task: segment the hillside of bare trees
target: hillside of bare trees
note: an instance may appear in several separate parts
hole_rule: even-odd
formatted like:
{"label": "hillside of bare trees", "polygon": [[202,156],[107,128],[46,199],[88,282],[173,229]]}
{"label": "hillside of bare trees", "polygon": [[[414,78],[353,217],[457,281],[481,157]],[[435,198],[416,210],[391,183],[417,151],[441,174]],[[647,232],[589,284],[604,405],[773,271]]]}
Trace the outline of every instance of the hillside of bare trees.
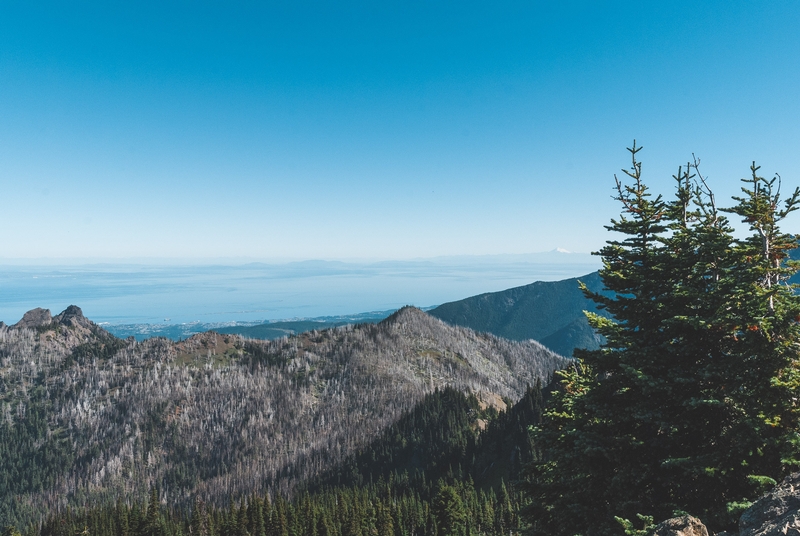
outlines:
{"label": "hillside of bare trees", "polygon": [[117,339],[83,317],[76,306],[55,317],[40,309],[30,313],[16,326],[0,325],[0,524],[35,519],[44,511],[61,511],[69,505],[97,504],[145,494],[157,486],[165,503],[184,507],[197,496],[208,502],[222,504],[230,498],[252,493],[291,495],[292,491],[369,443],[430,392],[448,385],[494,405],[517,399],[538,379],[546,380],[567,361],[533,341],[514,342],[446,324],[414,308],[404,308],[382,322],[315,331],[267,342],[208,332],[177,343],[158,338],[140,342]]}

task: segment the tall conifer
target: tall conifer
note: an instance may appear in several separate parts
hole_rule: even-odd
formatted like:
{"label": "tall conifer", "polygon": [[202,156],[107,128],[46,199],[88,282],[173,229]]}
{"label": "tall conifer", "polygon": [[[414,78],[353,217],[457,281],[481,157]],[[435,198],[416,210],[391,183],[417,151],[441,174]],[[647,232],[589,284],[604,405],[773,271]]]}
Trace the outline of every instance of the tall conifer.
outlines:
{"label": "tall conifer", "polygon": [[733,525],[739,510],[797,462],[798,411],[796,407],[800,299],[784,281],[798,269],[786,260],[788,250],[797,247],[797,239],[780,231],[777,224],[798,206],[798,191],[781,205],[778,179],[769,181],[757,176],[755,164],[742,196],[731,210],[751,226],[751,237],[737,241],[695,161],[677,171],[675,200],[667,202],[647,191],[634,143],[627,182],[616,181],[616,197],[623,211],[607,228],[618,234],[599,252],[604,263],[600,273],[609,295],[585,292],[614,318],[589,314],[590,323],[607,341],[600,350],[576,352],[579,361],[562,375],[562,385],[535,436],[543,458],[532,467],[527,487],[534,501],[527,516],[536,534],[613,534],[620,530],[613,517],[633,519],[638,513],[664,519],[685,510],[719,529]]}

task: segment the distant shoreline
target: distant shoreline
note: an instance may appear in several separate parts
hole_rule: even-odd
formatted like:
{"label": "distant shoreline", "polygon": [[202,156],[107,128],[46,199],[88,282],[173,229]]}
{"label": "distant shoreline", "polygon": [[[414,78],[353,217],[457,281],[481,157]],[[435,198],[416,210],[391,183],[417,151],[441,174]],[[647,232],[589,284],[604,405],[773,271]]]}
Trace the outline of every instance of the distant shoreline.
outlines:
{"label": "distant shoreline", "polygon": [[519,256],[498,256],[467,260],[450,258],[357,264],[353,263],[318,261],[278,265],[252,264],[233,266],[155,266],[133,265],[45,266],[0,266],[0,319],[12,325],[27,311],[37,307],[60,310],[72,304],[79,305],[88,317],[103,325],[219,323],[259,323],[290,319],[311,319],[352,315],[354,311],[393,311],[405,305],[429,306],[524,285],[537,281],[555,281],[583,275],[597,270],[601,265],[594,256],[553,253],[535,259],[555,258],[562,262],[522,262]]}

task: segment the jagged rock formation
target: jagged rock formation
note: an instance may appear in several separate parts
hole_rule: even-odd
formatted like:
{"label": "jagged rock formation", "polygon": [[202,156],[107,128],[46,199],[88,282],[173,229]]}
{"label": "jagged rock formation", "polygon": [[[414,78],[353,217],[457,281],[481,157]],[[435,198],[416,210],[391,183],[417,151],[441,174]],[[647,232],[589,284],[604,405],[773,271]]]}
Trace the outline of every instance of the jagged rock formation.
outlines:
{"label": "jagged rock formation", "polygon": [[73,305],[71,305],[57,316],[53,318],[53,322],[66,326],[76,328],[91,329],[94,325],[91,321],[85,318],[80,307]]}
{"label": "jagged rock formation", "polygon": [[[539,378],[546,380],[568,361],[535,342],[514,342],[448,325],[414,308],[404,308],[382,322],[310,332],[267,342],[208,332],[178,343],[159,338],[140,342],[117,339],[83,317],[78,307],[70,308],[45,323],[42,311],[27,316],[31,322],[0,328],[0,435],[36,433],[27,442],[13,441],[5,458],[0,455],[0,474],[6,464],[23,477],[2,483],[0,496],[7,505],[23,505],[27,511],[62,508],[80,501],[106,502],[121,496],[142,496],[155,484],[168,504],[187,504],[196,493],[206,500],[223,504],[230,496],[271,490],[285,493],[363,446],[435,388],[447,386],[475,393],[482,399],[502,398],[516,400]],[[29,460],[39,460],[47,452],[48,470],[41,475]]]}
{"label": "jagged rock formation", "polygon": [[739,521],[740,531],[738,536],[783,536],[800,535],[800,472],[788,476],[777,487],[760,499],[744,512]]}

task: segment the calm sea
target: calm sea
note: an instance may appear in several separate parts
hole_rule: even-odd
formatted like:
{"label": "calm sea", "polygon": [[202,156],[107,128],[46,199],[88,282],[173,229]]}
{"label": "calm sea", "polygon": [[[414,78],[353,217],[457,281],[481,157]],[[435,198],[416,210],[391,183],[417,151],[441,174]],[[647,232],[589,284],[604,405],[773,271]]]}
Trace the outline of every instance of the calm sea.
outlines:
{"label": "calm sea", "polygon": [[539,280],[556,280],[583,275],[597,269],[600,265],[593,257],[583,256],[549,262],[549,258],[525,256],[495,256],[396,262],[354,263],[315,261],[275,264],[172,266],[105,264],[70,266],[0,266],[0,319],[9,324],[17,322],[26,311],[36,307],[49,308],[54,315],[73,303],[81,307],[87,317],[97,322],[116,324],[253,321],[328,316],[394,309],[407,304],[426,307],[475,295],[523,285]]}

